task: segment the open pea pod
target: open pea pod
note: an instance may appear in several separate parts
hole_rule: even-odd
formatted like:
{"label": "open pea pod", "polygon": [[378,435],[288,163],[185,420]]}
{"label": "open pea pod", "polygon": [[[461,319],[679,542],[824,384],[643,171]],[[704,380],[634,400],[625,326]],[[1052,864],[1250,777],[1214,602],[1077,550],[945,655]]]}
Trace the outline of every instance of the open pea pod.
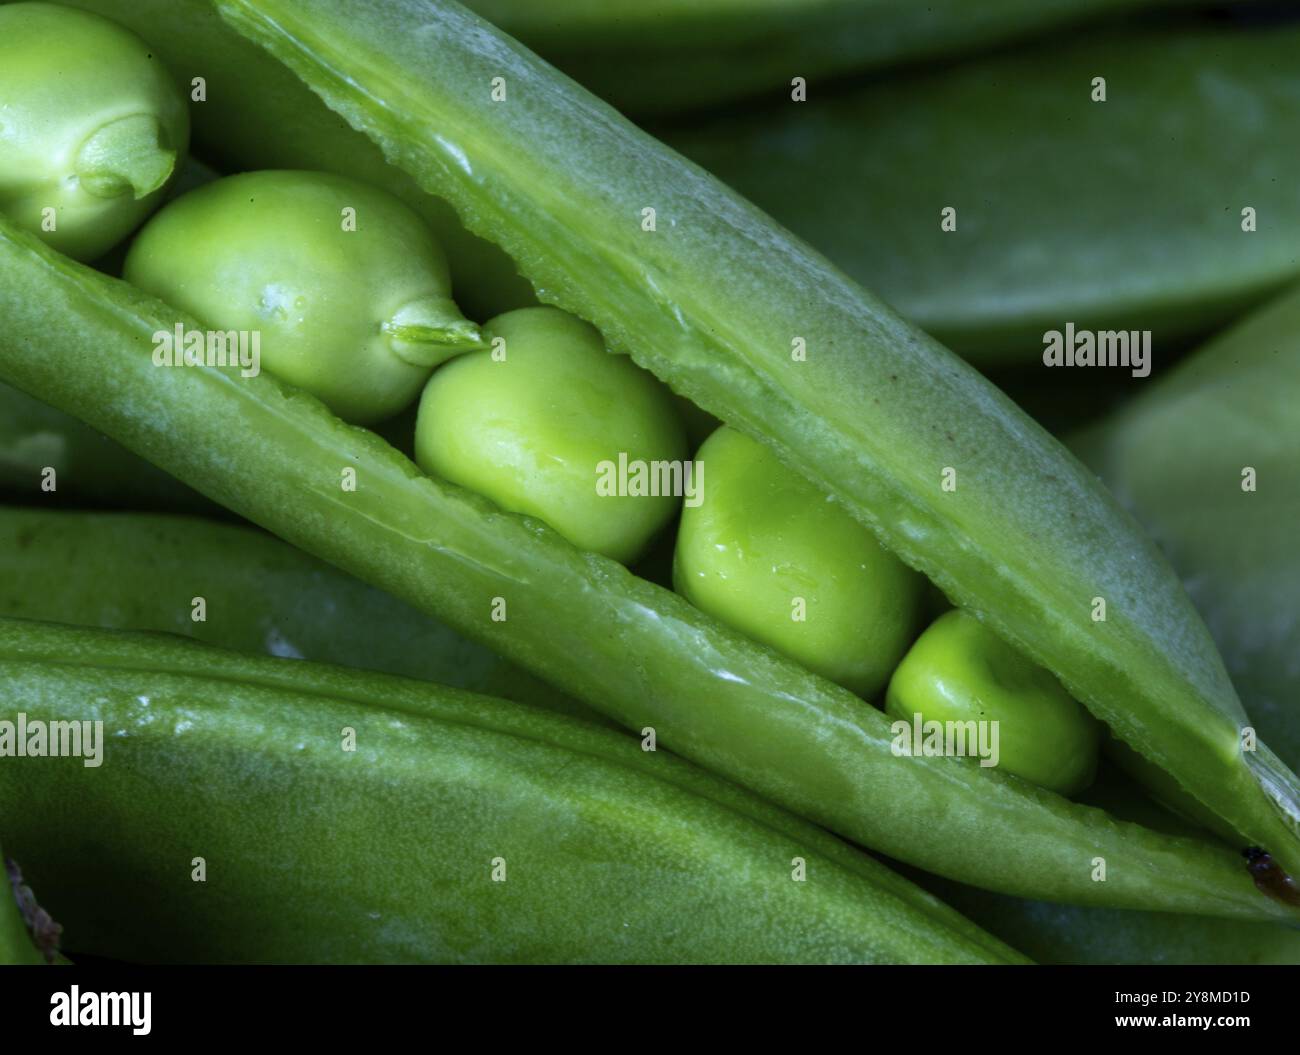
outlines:
{"label": "open pea pod", "polygon": [[[223,504],[271,528],[287,540],[430,612],[635,730],[655,729],[659,742],[865,845],[955,878],[1013,893],[1091,903],[1260,919],[1294,919],[1296,910],[1257,891],[1235,852],[1204,841],[1163,836],[978,766],[943,758],[894,756],[889,720],[857,698],[710,620],[678,596],[637,577],[610,560],[579,551],[537,521],[501,512],[482,499],[428,476],[372,432],[343,424],[314,399],[264,375],[241,379],[237,368],[155,368],[150,335],[197,323],[126,284],[77,264],[0,220],[0,374],[90,422]],[[302,677],[298,663],[285,665],[285,678]],[[498,600],[507,603],[507,619],[493,619]],[[342,487],[355,474],[355,491]]]}
{"label": "open pea pod", "polygon": [[[914,322],[974,363],[1041,362],[1044,333],[1072,323],[1079,329],[1150,330],[1156,365],[1181,341],[1224,323],[1300,274],[1295,245],[1300,222],[1300,183],[1293,177],[1300,152],[1300,25],[1218,25],[1160,25],[1088,35],[817,95],[804,105],[779,104],[660,130],[664,140],[753,201]],[[940,223],[945,208],[955,209],[955,231]],[[1094,99],[1098,77],[1105,79],[1106,101]]]}
{"label": "open pea pod", "polygon": [[506,249],[543,298],[594,322],[611,342],[707,411],[765,441],[789,464],[842,503],[902,558],[1048,669],[1110,727],[1250,841],[1268,848],[1289,871],[1300,873],[1300,784],[1264,745],[1243,752],[1240,731],[1248,723],[1211,639],[1162,556],[1096,479],[977,373],[731,192],[457,4],[321,2],[308,7],[279,0],[219,0],[219,9],[236,29],[263,45],[426,189],[451,201],[468,227]]}
{"label": "open pea pod", "polygon": [[665,753],[649,753],[635,739],[517,704],[383,675],[226,652],[175,639],[0,620],[0,680],[7,709],[24,713],[29,731],[39,723],[82,723],[79,755],[6,759],[0,767],[0,807],[8,840],[61,918],[69,947],[130,960],[234,962],[599,961],[1014,963],[1024,958],[877,862],[816,828]]}
{"label": "open pea pod", "polygon": [[631,4],[570,0],[469,0],[467,5],[559,67],[588,88],[628,113],[654,113],[698,108],[760,92],[778,92],[788,98],[792,78],[822,79],[852,71],[936,57],[996,44],[1053,27],[1117,12],[1182,4],[1188,0],[981,0],[936,0],[922,4],[907,0],[645,0]]}
{"label": "open pea pod", "polygon": [[429,680],[454,687],[539,705],[592,720],[606,719],[428,616],[273,537],[247,527],[190,517],[148,514],[59,512],[0,507],[0,615],[110,629],[166,631],[234,650],[326,662]]}

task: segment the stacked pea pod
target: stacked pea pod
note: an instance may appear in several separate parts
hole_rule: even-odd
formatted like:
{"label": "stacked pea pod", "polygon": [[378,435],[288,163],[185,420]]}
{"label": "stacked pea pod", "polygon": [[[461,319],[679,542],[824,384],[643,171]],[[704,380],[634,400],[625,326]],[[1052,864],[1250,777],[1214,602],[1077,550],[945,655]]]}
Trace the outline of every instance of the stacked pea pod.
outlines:
{"label": "stacked pea pod", "polygon": [[[309,228],[355,208],[360,234],[389,207],[349,178],[277,173],[233,177],[172,205],[146,227],[126,260],[128,285],[75,264],[7,223],[0,231],[4,318],[0,376],[99,428],[220,503],[439,619],[619,723],[851,839],[931,872],[1004,893],[1079,904],[1290,921],[1285,871],[1295,868],[1295,779],[1263,744],[1238,749],[1244,717],[1210,638],[1159,554],[1102,488],[996,390],[735,196],[455,5],[344,6],[219,3],[224,30],[201,8],[162,26],[159,46],[184,84],[200,39],[218,86],[221,56],[237,56],[245,91],[277,84],[301,121],[293,135],[268,144],[226,95],[208,129],[229,156],[263,166],[328,157],[432,218],[441,212],[416,186],[449,200],[471,230],[506,250],[550,307],[506,311],[480,330],[450,312],[444,267],[382,277],[378,320],[302,311],[291,282],[223,283],[241,249],[203,234],[246,219],[260,265],[306,271],[336,246]],[[259,760],[256,805],[291,848],[274,866],[288,872],[312,833],[306,818],[273,803],[315,773],[341,797],[407,780],[421,758],[434,770],[395,838],[490,789],[521,785],[508,811],[471,807],[451,857],[420,860],[483,905],[480,928],[454,929],[444,904],[416,899],[401,876],[370,897],[343,873],[375,847],[354,843],[297,933],[341,922],[329,940],[294,942],[278,929],[246,942],[192,927],[180,949],[160,949],[99,920],[86,948],[150,958],[580,958],[722,958],[733,923],[703,929],[693,952],[653,943],[648,933],[685,904],[718,911],[703,862],[786,887],[816,851],[828,877],[810,910],[835,915],[856,898],[873,907],[841,925],[855,939],[737,947],[739,959],[1004,959],[1009,952],[905,883],[749,795],[723,805],[751,827],[709,848],[672,843],[684,817],[718,789],[656,807],[666,842],[694,879],[665,889],[621,944],[599,925],[575,936],[537,893],[588,860],[617,861],[628,837],[624,813],[680,763],[597,735],[481,702],[418,692],[380,679],[209,657],[155,643],[6,625],[5,674],[32,711],[103,685],[108,701],[85,710],[137,743],[129,768],[176,773],[198,757],[158,733],[147,700],[184,701],[228,760]],[[1056,753],[1028,736],[1011,771],[958,759],[896,753],[894,724],[857,694],[879,700],[887,680],[896,716],[955,703],[959,720],[989,686],[948,697],[934,686],[996,652],[1002,722],[1045,719],[1062,729]],[[650,563],[625,570],[673,516],[673,503],[591,493],[590,464],[609,442],[635,462],[680,462],[686,449],[668,397],[645,370],[728,424],[698,455],[705,503],[687,510],[677,547],[678,597]],[[1102,722],[1227,836],[1173,835],[1069,802],[1093,766]],[[765,582],[745,556],[773,538],[799,578],[819,554],[798,551],[799,510],[855,556],[840,592],[831,569],[827,599],[879,588],[886,607],[835,609],[811,636],[762,615],[771,600],[798,601],[780,575]],[[156,333],[242,329],[261,312],[270,335],[265,362],[161,370],[150,350]],[[300,766],[249,734],[261,712],[271,744],[305,733],[314,711],[335,724],[373,722],[362,784],[351,783],[319,729]],[[374,422],[407,401],[436,365],[421,402],[415,459],[340,418]],[[205,831],[218,858],[235,862],[213,909],[226,914],[270,845],[239,846],[229,827]],[[522,780],[549,768],[543,753],[477,768],[507,737],[547,743],[573,782]],[[959,607],[924,634],[891,680],[926,603],[922,573]],[[78,918],[67,856],[16,832]],[[147,891],[179,919],[194,917],[195,891],[160,877]],[[423,742],[450,736],[439,722],[479,727],[492,747],[466,741],[439,757],[419,755]],[[553,809],[586,818],[532,844],[519,833]],[[617,883],[582,870],[580,885],[617,919]],[[94,779],[64,774],[35,790],[50,808]],[[1266,846],[1276,882],[1257,883],[1236,850]],[[299,208],[306,224],[276,249],[271,221]],[[149,875],[182,850],[174,835],[149,850]],[[784,863],[780,876],[742,865],[741,848]],[[382,941],[356,923],[367,910],[394,922]],[[511,848],[485,876],[489,829]],[[144,904],[116,885],[124,929]],[[617,765],[635,771],[624,799],[609,798]],[[328,357],[340,347],[366,347],[364,368]],[[710,479],[737,486],[733,523]],[[510,871],[511,859],[541,857],[553,871]],[[461,300],[515,306],[499,289]],[[196,262],[183,252],[188,236],[212,247]],[[351,831],[378,824],[378,812],[357,812]],[[558,437],[536,427],[547,411],[562,425]],[[138,849],[143,829],[124,822],[122,836]],[[441,48],[436,70],[423,60],[429,38]],[[492,903],[492,881],[521,894]],[[133,774],[105,794],[129,797]],[[765,843],[754,822],[787,840]]]}

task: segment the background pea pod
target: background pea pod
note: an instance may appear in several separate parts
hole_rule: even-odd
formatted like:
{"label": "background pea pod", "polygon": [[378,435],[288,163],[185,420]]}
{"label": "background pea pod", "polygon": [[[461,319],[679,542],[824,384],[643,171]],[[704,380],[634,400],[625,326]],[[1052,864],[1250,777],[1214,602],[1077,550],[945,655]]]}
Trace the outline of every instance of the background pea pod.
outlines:
{"label": "background pea pod", "polygon": [[[0,615],[110,629],[165,631],[240,651],[327,662],[403,675],[534,704],[604,722],[602,716],[407,605],[257,530],[190,517],[120,513],[51,512],[0,507]],[[202,619],[195,620],[195,598],[202,599]]]}
{"label": "background pea pod", "polygon": [[8,759],[0,769],[0,815],[7,817],[8,837],[63,918],[69,944],[126,959],[173,961],[653,961],[1020,962],[1022,958],[923,892],[824,833],[666,754],[648,754],[635,740],[530,708],[387,676],[236,654],[173,639],[0,621],[0,678],[7,707],[37,721],[103,722],[104,754],[93,768],[76,757]]}
{"label": "background pea pod", "polygon": [[5,384],[0,384],[0,491],[62,505],[91,503],[120,506],[193,510],[211,508],[202,497],[85,424]]}
{"label": "background pea pod", "polygon": [[[996,389],[759,212],[456,4],[322,2],[307,8],[277,0],[220,0],[219,9],[239,31],[260,42],[430,191],[447,196],[470,228],[502,244],[545,299],[594,322],[609,342],[720,419],[764,440],[790,465],[840,501],[898,555],[1063,681],[1101,720],[1250,841],[1267,847],[1286,868],[1300,873],[1300,785],[1265,746],[1242,753],[1238,734],[1247,721],[1212,641],[1163,558],[1099,483]],[[496,102],[482,87],[498,75],[514,85],[517,106]],[[426,60],[429,40],[437,40],[438,63]],[[947,469],[963,482],[946,491]]]}
{"label": "background pea pod", "polygon": [[[1300,273],[1294,238],[1300,223],[1300,189],[1292,176],[1300,149],[1300,24],[1247,26],[1217,23],[1100,33],[820,95],[805,105],[779,104],[749,114],[730,114],[659,132],[665,140],[777,218],[922,328],[980,366],[1010,361],[1041,362],[1044,334],[1072,322],[1080,329],[1149,330],[1157,367],[1180,342],[1230,319]],[[1106,77],[1107,100],[1092,100],[1094,77]],[[956,230],[942,229],[941,209],[956,210]],[[1255,210],[1256,230],[1242,231],[1245,207]]]}
{"label": "background pea pod", "polygon": [[585,0],[470,0],[469,6],[625,112],[642,114],[697,108],[761,92],[789,97],[791,79],[798,75],[817,84],[838,74],[957,53],[1112,13],[1170,5],[1149,0],[985,0],[977,4],[956,0],[919,4],[906,0],[643,0],[631,5]]}
{"label": "background pea pod", "polygon": [[1072,444],[1146,527],[1178,571],[1216,639],[1258,730],[1293,768],[1300,764],[1300,647],[1300,561],[1296,548],[1296,525],[1300,517],[1300,290],[1293,289],[1209,342],[1178,368],[1106,419],[1072,439]]}
{"label": "background pea pod", "polygon": [[[537,521],[500,512],[484,500],[427,476],[377,436],[334,418],[319,402],[264,375],[241,379],[236,368],[156,369],[151,360],[149,334],[194,322],[129,286],[63,258],[0,220],[0,373],[89,421],[230,508],[273,528],[286,539],[427,611],[637,731],[652,725],[662,743],[866,845],[934,871],[1008,892],[1073,901],[1261,919],[1294,919],[1295,910],[1258,892],[1233,851],[1196,840],[1167,838],[991,771],[947,758],[893,756],[889,721],[857,698],[708,619],[676,595],[637,577],[608,559],[578,551]],[[355,471],[356,490],[343,490],[343,469]],[[492,618],[499,598],[507,604],[506,619]],[[39,340],[41,356],[26,354]]]}

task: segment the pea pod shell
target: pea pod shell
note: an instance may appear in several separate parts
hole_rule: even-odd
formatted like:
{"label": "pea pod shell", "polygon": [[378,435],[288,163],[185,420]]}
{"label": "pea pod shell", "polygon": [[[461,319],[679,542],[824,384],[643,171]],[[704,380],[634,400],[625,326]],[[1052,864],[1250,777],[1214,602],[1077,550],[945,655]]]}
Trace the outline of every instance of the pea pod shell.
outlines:
{"label": "pea pod shell", "polygon": [[[685,601],[604,558],[578,551],[540,523],[500,512],[483,499],[421,474],[412,463],[374,434],[338,421],[317,401],[264,375],[243,379],[236,368],[158,368],[152,362],[151,333],[198,325],[131,287],[58,255],[0,220],[0,376],[20,383],[299,546],[418,606],[642,734],[656,730],[658,742],[862,844],[946,875],[1012,893],[1081,902],[1263,919],[1291,919],[1296,911],[1257,892],[1234,852],[1194,840],[1170,839],[957,759],[895,756],[889,721],[861,700],[709,620]],[[345,468],[355,473],[355,491],[341,486]],[[507,619],[493,619],[499,599],[507,604]]]}
{"label": "pea pod shell", "polygon": [[78,757],[6,758],[0,768],[0,812],[49,903],[59,907],[69,945],[129,960],[547,962],[606,961],[1023,962],[1020,956],[876,862],[810,826],[664,753],[650,754],[631,738],[515,704],[380,675],[230,653],[177,640],[0,620],[0,679],[7,706],[36,721],[103,722],[103,754],[93,768]]}
{"label": "pea pod shell", "polygon": [[[1300,287],[1280,296],[1207,343],[1136,398],[1070,442],[1147,528],[1183,577],[1192,600],[1205,617],[1259,732],[1292,768],[1300,766],[1300,609],[1300,556],[1296,544],[1296,526],[1300,519],[1300,294]],[[1161,450],[1177,450],[1178,458],[1161,457]]]}
{"label": "pea pod shell", "polygon": [[[1003,362],[1041,364],[1045,334],[1073,323],[1077,330],[1151,330],[1151,364],[1157,372],[1180,344],[1231,319],[1299,274],[1300,186],[1293,177],[1300,150],[1300,25],[1160,25],[1078,35],[1047,48],[1027,48],[814,97],[806,105],[774,104],[757,111],[658,129],[667,142],[766,211],[913,322],[982,368]],[[1105,79],[1106,100],[1094,99],[1096,77]],[[955,230],[940,222],[945,208],[954,209]],[[1243,230],[1248,206],[1254,229]]]}
{"label": "pea pod shell", "polygon": [[640,114],[696,109],[759,93],[788,100],[797,76],[817,95],[829,79],[850,72],[930,59],[999,44],[1069,23],[1119,12],[1171,4],[1168,0],[985,0],[977,5],[955,0],[918,4],[908,0],[640,0],[635,5],[594,4],[586,0],[470,0],[467,5],[624,112]]}
{"label": "pea pod shell", "polygon": [[[608,341],[720,419],[756,436],[875,531],[883,543],[1052,673],[1119,736],[1165,770],[1249,841],[1264,846],[1290,871],[1300,875],[1300,783],[1265,746],[1241,750],[1246,718],[1212,640],[1163,556],[1097,480],[985,379],[738,197],[455,3],[321,1],[308,8],[281,0],[217,0],[229,22],[280,59],[426,189],[451,201],[468,227],[503,246],[545,299],[594,322]],[[514,86],[513,103],[492,98],[494,76]]]}
{"label": "pea pod shell", "polygon": [[110,629],[169,632],[234,650],[326,662],[434,681],[451,687],[510,698],[593,720],[607,720],[577,701],[558,692],[441,623],[274,538],[246,527],[190,517],[128,513],[53,512],[0,506],[0,615]]}

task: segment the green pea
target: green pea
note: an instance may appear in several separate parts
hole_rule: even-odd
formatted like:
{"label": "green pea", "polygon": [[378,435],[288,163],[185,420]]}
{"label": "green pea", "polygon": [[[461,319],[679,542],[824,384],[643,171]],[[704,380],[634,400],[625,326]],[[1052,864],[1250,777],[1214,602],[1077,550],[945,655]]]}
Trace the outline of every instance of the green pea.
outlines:
{"label": "green pea", "polygon": [[1096,772],[1100,726],[1084,708],[1070,696],[1052,674],[1033,663],[966,612],[953,610],[940,617],[921,635],[892,676],[885,701],[888,714],[910,722],[918,713],[924,722],[998,722],[998,767],[1064,795],[1075,795],[1090,785]]}
{"label": "green pea", "polygon": [[123,238],[160,203],[163,191],[188,143],[189,123],[185,100],[149,47],[131,32],[97,15],[45,3],[0,5],[0,210],[65,254],[81,260],[94,260]]}
{"label": "green pea", "polygon": [[428,383],[420,403],[415,446],[416,461],[429,472],[487,496],[503,508],[543,519],[574,545],[625,562],[634,559],[674,515],[681,498],[649,480],[654,463],[681,465],[686,453],[684,431],[667,388],[628,359],[608,353],[597,329],[556,308],[540,307],[511,311],[488,322],[483,333],[495,347],[464,356],[439,370]]}
{"label": "green pea", "polygon": [[479,328],[463,318],[451,298],[448,264],[420,217],[387,193],[338,175],[295,171],[266,171],[238,175],[204,186],[170,203],[143,229],[127,257],[124,274],[129,282],[194,315],[204,326],[259,334],[262,367],[278,378],[314,394],[342,418],[355,423],[372,423],[393,415],[415,400],[432,367],[449,357],[479,345]]}
{"label": "green pea", "polygon": [[860,695],[871,697],[882,689],[918,626],[925,581],[878,544],[866,528],[781,462],[765,446],[726,426],[706,440],[698,455],[705,483],[702,502],[684,509],[674,561],[674,588],[699,608]]}

